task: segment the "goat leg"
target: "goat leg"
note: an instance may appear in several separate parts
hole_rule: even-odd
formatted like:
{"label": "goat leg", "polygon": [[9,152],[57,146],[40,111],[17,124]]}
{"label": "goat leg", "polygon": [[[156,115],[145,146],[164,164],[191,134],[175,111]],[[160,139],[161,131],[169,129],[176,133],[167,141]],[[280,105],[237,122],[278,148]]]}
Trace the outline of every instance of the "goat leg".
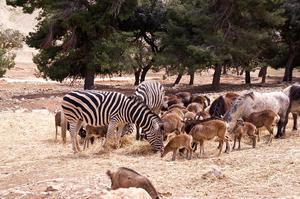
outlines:
{"label": "goat leg", "polygon": [[235,135],[234,137],[234,143],[232,149],[233,150],[235,150],[236,142],[237,139]]}
{"label": "goat leg", "polygon": [[253,143],[253,145],[252,145],[254,149],[256,146],[256,136],[254,136],[252,137]]}
{"label": "goat leg", "polygon": [[218,156],[220,156],[222,152],[223,144],[223,142],[225,141],[221,140],[218,142],[220,143],[220,147],[219,151]]}
{"label": "goat leg", "polygon": [[57,141],[57,136],[58,130],[56,125],[56,130],[55,141]]}
{"label": "goat leg", "polygon": [[267,128],[268,131],[270,135],[269,140],[268,139],[267,144],[271,144],[273,137],[273,130],[269,128]]}
{"label": "goat leg", "polygon": [[230,146],[228,140],[226,140],[226,146],[225,153],[229,153],[230,151]]}
{"label": "goat leg", "polygon": [[260,133],[258,128],[256,132],[257,134],[257,141],[260,142]]}
{"label": "goat leg", "polygon": [[175,149],[173,150],[172,161],[175,161],[176,157],[177,149]]}
{"label": "goat leg", "polygon": [[241,137],[239,137],[238,140],[238,150],[241,150],[241,145],[240,147],[241,141]]}

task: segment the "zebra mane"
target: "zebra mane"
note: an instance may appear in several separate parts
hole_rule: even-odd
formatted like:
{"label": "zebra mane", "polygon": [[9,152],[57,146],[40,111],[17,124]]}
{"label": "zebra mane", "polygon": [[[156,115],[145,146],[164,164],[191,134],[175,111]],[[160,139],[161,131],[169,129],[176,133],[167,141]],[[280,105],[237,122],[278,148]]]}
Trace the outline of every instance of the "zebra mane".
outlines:
{"label": "zebra mane", "polygon": [[133,101],[138,104],[142,104],[149,110],[150,110],[153,115],[155,115],[155,117],[157,117],[161,123],[161,118],[149,108],[143,100],[139,97],[135,95],[130,95],[132,96],[128,96],[128,99]]}
{"label": "zebra mane", "polygon": [[141,97],[134,95],[130,95],[132,96],[128,96],[129,99],[135,101],[135,102],[144,103],[145,105],[145,103],[141,98]]}

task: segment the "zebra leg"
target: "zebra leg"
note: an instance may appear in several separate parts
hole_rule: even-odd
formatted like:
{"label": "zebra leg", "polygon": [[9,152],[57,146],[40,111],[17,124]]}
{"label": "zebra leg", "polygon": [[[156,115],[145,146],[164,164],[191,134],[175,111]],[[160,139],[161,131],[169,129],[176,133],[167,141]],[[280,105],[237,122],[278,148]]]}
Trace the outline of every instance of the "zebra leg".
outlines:
{"label": "zebra leg", "polygon": [[[104,149],[108,150],[110,146],[111,147],[114,147],[116,145],[116,141],[119,141],[118,137],[120,137],[116,134],[118,134],[118,130],[117,132],[116,130],[118,126],[118,123],[114,122],[115,121],[110,121],[108,127],[107,136],[105,137],[107,137],[103,146],[104,148]],[[118,146],[118,143],[117,144]]]}
{"label": "zebra leg", "polygon": [[140,135],[140,130],[138,126],[136,128],[136,140],[140,140],[141,136]]}
{"label": "zebra leg", "polygon": [[76,133],[74,137],[75,137],[75,143],[78,151],[81,151],[77,137],[78,134],[80,129],[82,126],[82,121],[78,121],[76,127]]}
{"label": "zebra leg", "polygon": [[76,125],[76,123],[70,123],[70,132],[72,144],[72,148],[75,154],[76,153],[79,151],[79,146],[76,145],[78,145],[77,138],[77,134],[81,125],[81,121],[78,121]]}

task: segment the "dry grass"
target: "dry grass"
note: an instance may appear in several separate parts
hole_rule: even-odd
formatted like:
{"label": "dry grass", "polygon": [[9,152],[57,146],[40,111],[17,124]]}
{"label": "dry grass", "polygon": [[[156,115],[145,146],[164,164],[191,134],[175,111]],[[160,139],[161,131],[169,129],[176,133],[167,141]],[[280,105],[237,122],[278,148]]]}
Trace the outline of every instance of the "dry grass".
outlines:
{"label": "dry grass", "polygon": [[[298,132],[288,132],[288,139],[276,140],[270,147],[262,141],[258,144],[256,149],[252,149],[250,145],[242,144],[242,150],[216,156],[218,143],[211,141],[205,143],[205,156],[200,158],[194,153],[192,160],[188,161],[184,157],[180,157],[174,162],[170,161],[172,154],[168,154],[166,158],[161,159],[159,154],[153,154],[148,143],[134,141],[132,136],[123,140],[125,146],[108,154],[98,155],[97,152],[102,148],[98,142],[85,151],[74,155],[71,149],[71,144],[64,145],[59,141],[54,143],[54,136],[55,132],[53,114],[45,110],[29,112],[13,111],[0,112],[0,198],[96,198],[99,193],[110,186],[110,181],[105,174],[107,169],[115,170],[121,166],[129,167],[148,177],[161,194],[162,198],[293,198],[300,196],[300,149],[299,145],[300,139]],[[216,172],[217,176],[208,177]]]}

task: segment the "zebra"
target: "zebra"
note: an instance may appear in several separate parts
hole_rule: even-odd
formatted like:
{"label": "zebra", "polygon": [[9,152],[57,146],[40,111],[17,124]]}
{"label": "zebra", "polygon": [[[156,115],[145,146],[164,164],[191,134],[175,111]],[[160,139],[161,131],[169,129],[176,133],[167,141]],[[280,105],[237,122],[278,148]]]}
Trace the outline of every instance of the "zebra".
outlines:
{"label": "zebra", "polygon": [[[152,80],[148,80],[141,83],[136,87],[134,95],[135,96],[137,97],[147,105],[150,110],[157,114],[160,112],[161,108],[165,106],[164,100],[165,92],[164,87],[157,81]],[[138,141],[141,137],[141,136],[139,132],[139,128],[135,129],[135,125],[131,123],[126,125],[123,131],[122,135],[134,133],[132,132],[136,129],[136,138]],[[144,137],[144,132],[141,133]]]}
{"label": "zebra", "polygon": [[121,93],[115,92],[110,92],[102,91],[104,92],[88,91],[74,91],[64,95],[62,103],[62,108],[66,122],[70,123],[70,131],[72,142],[72,146],[74,153],[78,152],[80,150],[76,136],[78,131],[82,125],[101,126],[108,125],[107,139],[106,142],[114,136],[120,137],[118,133],[115,133],[116,128],[127,123],[133,123],[143,128],[146,132],[148,140],[151,145],[153,150],[156,151],[163,149],[162,134],[161,128],[163,128],[161,119],[154,113],[143,103],[135,97],[128,97]]}

